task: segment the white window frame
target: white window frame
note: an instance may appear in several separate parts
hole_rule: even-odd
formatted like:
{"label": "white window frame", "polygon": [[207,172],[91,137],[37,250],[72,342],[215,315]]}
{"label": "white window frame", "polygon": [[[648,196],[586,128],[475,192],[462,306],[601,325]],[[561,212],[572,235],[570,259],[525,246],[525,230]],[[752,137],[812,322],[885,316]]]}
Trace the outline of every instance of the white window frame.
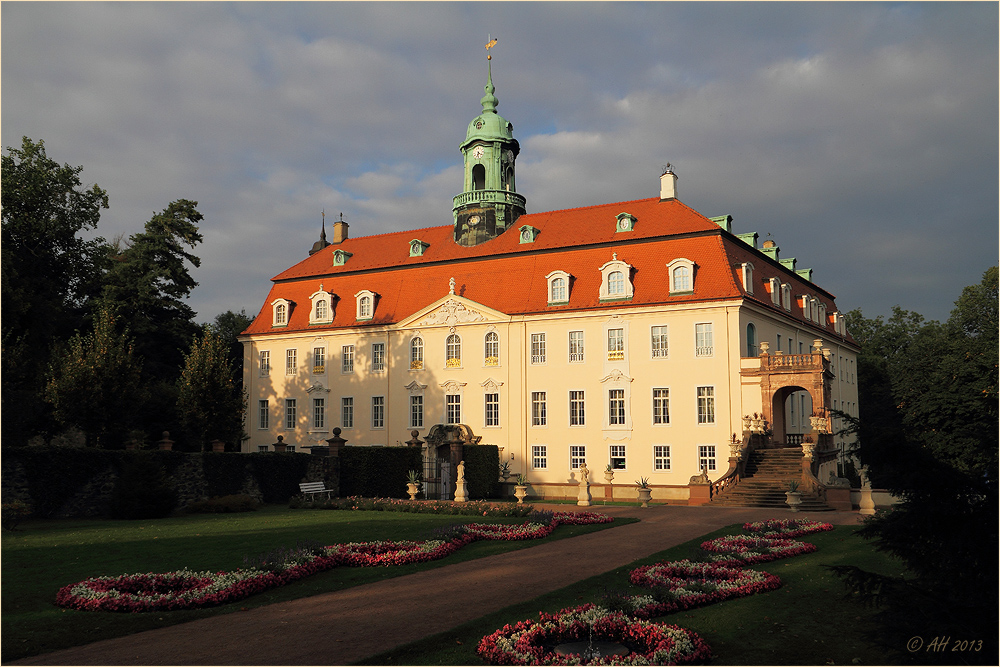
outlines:
{"label": "white window frame", "polygon": [[[691,294],[694,292],[695,280],[695,272],[696,266],[694,262],[686,258],[677,258],[666,264],[669,280],[669,292],[671,296],[682,294]],[[686,284],[679,283],[677,269],[686,269]]]}
{"label": "white window frame", "polygon": [[458,424],[462,423],[461,408],[461,394],[455,393],[445,395],[445,412],[446,414],[445,423],[450,424]]}
{"label": "white window frame", "polygon": [[498,390],[484,393],[484,426],[488,428],[500,427],[500,399]]}
{"label": "white window frame", "polygon": [[371,426],[372,430],[383,430],[385,427],[385,410],[386,406],[385,399],[385,395],[371,396]]}
{"label": "white window frame", "polygon": [[[569,363],[583,363],[585,360],[585,337],[583,331],[569,331],[568,336]],[[574,341],[574,334],[579,334],[578,341]],[[578,349],[574,350],[575,346]]]}
{"label": "white window frame", "polygon": [[530,393],[531,409],[531,423],[532,427],[547,427],[547,392],[543,391],[534,391]]}
{"label": "white window frame", "polygon": [[462,368],[462,344],[461,337],[456,333],[451,333],[446,338],[446,368]]}
{"label": "white window frame", "polygon": [[625,358],[625,331],[624,327],[612,327],[607,329],[607,357],[608,361],[623,361]]}
{"label": "white window frame", "polygon": [[414,336],[410,341],[410,370],[423,370],[424,366],[424,346],[422,336]]}
{"label": "white window frame", "polygon": [[586,399],[584,390],[570,390],[568,394],[569,400],[569,426],[574,427],[586,427]]}
{"label": "white window frame", "polygon": [[326,430],[326,410],[325,397],[315,397],[312,401],[312,430]]}
{"label": "white window frame", "polygon": [[[550,272],[546,277],[547,283],[547,301],[548,305],[564,305],[569,302],[570,296],[571,275],[565,271],[558,270]],[[562,280],[562,292],[561,296],[556,294],[556,280]]]}
{"label": "white window frame", "polygon": [[423,394],[411,394],[409,397],[409,428],[414,429],[423,429],[424,416]]}
{"label": "white window frame", "polygon": [[284,400],[285,409],[284,430],[295,430],[297,423],[297,400],[293,398]]}
{"label": "white window frame", "polygon": [[778,277],[773,277],[769,279],[771,301],[775,307],[781,307],[782,289],[782,285]]}
{"label": "white window frame", "polygon": [[354,429],[354,396],[350,397],[341,397],[341,428],[346,429]]}
{"label": "white window frame", "polygon": [[624,388],[612,388],[607,390],[608,423],[610,427],[625,427],[628,423],[626,393]]}
{"label": "white window frame", "polygon": [[699,471],[703,470],[707,466],[709,472],[716,471],[717,469],[717,462],[716,445],[712,444],[698,444],[698,467]]}
{"label": "white window frame", "polygon": [[[611,465],[613,471],[623,471],[627,470],[627,452],[625,444],[613,444],[609,446],[609,462]],[[621,465],[616,465],[620,462]]]}
{"label": "white window frame", "polygon": [[791,285],[784,283],[781,286],[781,291],[782,307],[787,311],[791,312]]}
{"label": "white window frame", "polygon": [[547,445],[541,444],[533,444],[532,446],[531,457],[532,469],[537,470],[547,470]]}
{"label": "white window frame", "polygon": [[499,336],[497,332],[493,331],[488,331],[484,337],[484,366],[493,367],[499,366]]}
{"label": "white window frame", "polygon": [[759,356],[759,347],[757,338],[756,327],[753,322],[748,322],[745,329],[746,343],[746,356],[749,358]]}
{"label": "white window frame", "polygon": [[271,368],[270,359],[270,350],[261,350],[258,355],[259,363],[259,377],[269,377]]}
{"label": "white window frame", "polygon": [[716,421],[715,385],[701,385],[696,387],[696,404],[697,424],[700,425],[710,426],[715,425]]}
{"label": "white window frame", "polygon": [[344,345],[342,348],[342,365],[341,374],[349,374],[354,373],[354,367],[355,345]]}
{"label": "white window frame", "polygon": [[546,365],[546,332],[530,333],[530,363],[533,365]]}
{"label": "white window frame", "polygon": [[373,320],[376,300],[376,293],[370,290],[361,290],[354,295],[356,300],[356,321],[369,321]]}
{"label": "white window frame", "polygon": [[258,399],[258,430],[269,430],[269,399]]}
{"label": "white window frame", "polygon": [[651,325],[650,330],[650,342],[651,358],[656,359],[669,359],[669,331],[667,325]]}
{"label": "white window frame", "polygon": [[[634,289],[631,278],[632,266],[625,262],[617,259],[616,254],[614,259],[602,265],[599,269],[602,275],[602,279],[599,294],[599,301],[619,301],[632,299],[634,293]],[[621,272],[623,281],[623,293],[610,293],[610,275],[616,272]]]}
{"label": "white window frame", "polygon": [[741,266],[742,279],[745,291],[750,295],[754,295],[754,287],[753,283],[754,275],[754,265],[750,262],[744,262]]}
{"label": "white window frame", "polygon": [[272,310],[272,327],[286,327],[290,320],[293,303],[287,299],[279,298],[271,302]]}
{"label": "white window frame", "polygon": [[312,374],[319,375],[325,374],[326,370],[326,346],[315,346],[313,349],[313,359]]}
{"label": "white window frame", "polygon": [[571,471],[578,470],[580,469],[581,465],[586,463],[586,445],[570,445],[569,450],[569,466]]}
{"label": "white window frame", "polygon": [[709,358],[714,356],[714,322],[699,322],[695,324],[695,357]]}
{"label": "white window frame", "polygon": [[386,371],[386,344],[383,340],[382,342],[373,342],[371,346],[371,369],[373,373],[381,373]]}
{"label": "white window frame", "polygon": [[671,445],[653,445],[653,472],[667,472],[671,471]]}
{"label": "white window frame", "polygon": [[[652,390],[652,422],[654,426],[670,426],[670,404],[669,387],[654,387]],[[656,392],[666,392],[662,395],[658,396]]]}
{"label": "white window frame", "polygon": [[294,376],[297,372],[297,348],[290,348],[286,350],[286,363],[285,376]]}
{"label": "white window frame", "polygon": [[[315,292],[309,297],[311,302],[309,324],[327,324],[332,323],[334,315],[333,306],[333,295],[323,289],[322,284],[319,290]],[[319,306],[321,302],[325,303],[325,314],[319,313]]]}

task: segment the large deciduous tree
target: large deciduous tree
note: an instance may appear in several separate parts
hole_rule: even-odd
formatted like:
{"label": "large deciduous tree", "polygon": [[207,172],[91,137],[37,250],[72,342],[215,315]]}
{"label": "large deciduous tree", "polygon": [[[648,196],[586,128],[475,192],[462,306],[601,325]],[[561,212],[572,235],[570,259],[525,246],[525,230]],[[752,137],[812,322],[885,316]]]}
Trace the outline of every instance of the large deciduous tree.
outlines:
{"label": "large deciduous tree", "polygon": [[101,210],[108,208],[108,195],[97,184],[85,188],[79,176],[83,168],[59,164],[47,156],[44,143],[24,137],[20,148],[9,147],[2,159],[2,348],[3,431],[16,431],[25,436],[44,429],[44,383],[53,345],[82,327],[88,301],[98,290],[106,246],[103,239],[84,240],[79,233],[97,228]]}
{"label": "large deciduous tree", "polygon": [[200,336],[193,343],[185,359],[184,367],[178,380],[178,410],[181,421],[191,439],[201,446],[212,440],[219,439],[238,448],[242,440],[242,428],[246,402],[244,393],[234,380],[228,347],[222,337],[210,327],[205,327]]}

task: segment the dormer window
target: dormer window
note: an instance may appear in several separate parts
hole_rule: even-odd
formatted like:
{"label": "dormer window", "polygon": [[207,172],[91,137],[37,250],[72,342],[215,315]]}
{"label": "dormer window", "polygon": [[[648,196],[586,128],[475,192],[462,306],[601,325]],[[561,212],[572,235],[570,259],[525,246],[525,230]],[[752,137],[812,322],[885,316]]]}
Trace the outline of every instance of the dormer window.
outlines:
{"label": "dormer window", "polygon": [[369,321],[373,319],[373,315],[375,303],[376,294],[369,290],[362,290],[355,295],[356,301],[356,319],[359,321]]}
{"label": "dormer window", "polygon": [[772,303],[777,307],[781,307],[781,295],[782,287],[780,281],[777,277],[772,277],[769,281],[770,292]]}
{"label": "dormer window", "polygon": [[519,228],[520,235],[519,239],[519,243],[523,244],[528,243],[533,243],[537,237],[539,230],[529,225],[524,225]]}
{"label": "dormer window", "polygon": [[791,312],[791,286],[787,284],[781,284],[781,293],[782,305],[785,310]]}
{"label": "dormer window", "polygon": [[684,258],[677,258],[666,265],[668,271],[670,286],[670,294],[672,295],[693,293],[693,285],[695,264],[691,260]]}
{"label": "dormer window", "polygon": [[310,324],[328,324],[333,322],[332,294],[324,290],[322,284],[319,290],[310,296],[311,303],[310,320]]}
{"label": "dormer window", "polygon": [[569,303],[570,274],[563,271],[554,271],[546,276],[548,283],[548,305],[560,305]]}
{"label": "dormer window", "polygon": [[747,262],[742,264],[742,277],[744,288],[747,293],[752,295],[754,291],[753,286],[754,267],[752,263]]}
{"label": "dormer window", "polygon": [[288,324],[293,303],[285,299],[276,299],[271,303],[272,307],[272,327],[284,327]]}
{"label": "dormer window", "polygon": [[409,257],[414,257],[423,256],[425,251],[429,247],[428,243],[423,242],[418,239],[414,239],[410,241],[409,252]]}
{"label": "dormer window", "polygon": [[616,232],[624,232],[633,231],[634,225],[636,218],[627,212],[624,212],[617,215]]}
{"label": "dormer window", "polygon": [[822,327],[826,327],[828,323],[827,320],[826,308],[825,304],[820,303],[818,306],[818,324]]}
{"label": "dormer window", "polygon": [[632,267],[625,262],[617,259],[617,254],[615,253],[612,260],[601,267],[602,279],[599,298],[602,301],[626,300],[633,298],[633,286],[630,279]]}
{"label": "dormer window", "polygon": [[350,253],[338,248],[334,251],[333,256],[333,266],[341,266],[345,265],[349,258],[353,256],[353,253]]}

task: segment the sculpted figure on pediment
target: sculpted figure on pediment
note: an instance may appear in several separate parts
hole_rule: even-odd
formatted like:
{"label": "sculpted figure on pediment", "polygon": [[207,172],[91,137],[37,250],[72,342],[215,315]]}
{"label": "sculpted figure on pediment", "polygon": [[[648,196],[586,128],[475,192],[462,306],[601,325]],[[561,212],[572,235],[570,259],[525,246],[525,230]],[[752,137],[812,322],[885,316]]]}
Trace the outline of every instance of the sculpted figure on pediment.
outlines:
{"label": "sculpted figure on pediment", "polygon": [[456,300],[449,299],[435,311],[425,316],[421,322],[422,325],[443,325],[453,326],[457,324],[482,321],[486,319],[483,315],[466,307],[464,304]]}

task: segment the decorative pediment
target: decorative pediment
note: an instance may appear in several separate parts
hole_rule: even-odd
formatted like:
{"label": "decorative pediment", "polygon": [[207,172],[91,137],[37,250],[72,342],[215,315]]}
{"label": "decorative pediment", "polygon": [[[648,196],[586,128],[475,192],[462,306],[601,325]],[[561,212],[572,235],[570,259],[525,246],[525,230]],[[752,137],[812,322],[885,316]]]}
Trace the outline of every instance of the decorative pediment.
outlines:
{"label": "decorative pediment", "polygon": [[404,387],[408,390],[410,395],[419,395],[423,393],[427,386],[420,384],[415,380],[414,380]]}
{"label": "decorative pediment", "polygon": [[482,305],[459,295],[449,294],[399,323],[399,328],[444,326],[451,327],[458,325],[471,323],[508,321],[510,316]]}
{"label": "decorative pediment", "polygon": [[633,380],[618,369],[616,369],[600,380],[601,385],[606,383],[610,386],[615,387],[624,387]]}
{"label": "decorative pediment", "polygon": [[311,386],[307,389],[307,393],[310,394],[317,392],[330,393],[330,389],[324,387],[323,382],[317,381]]}
{"label": "decorative pediment", "polygon": [[504,383],[495,379],[491,377],[486,380],[479,385],[483,387],[495,394]]}
{"label": "decorative pediment", "polygon": [[462,382],[458,382],[454,380],[450,380],[446,382],[439,385],[444,389],[446,393],[454,394],[461,393],[463,389],[467,383]]}

